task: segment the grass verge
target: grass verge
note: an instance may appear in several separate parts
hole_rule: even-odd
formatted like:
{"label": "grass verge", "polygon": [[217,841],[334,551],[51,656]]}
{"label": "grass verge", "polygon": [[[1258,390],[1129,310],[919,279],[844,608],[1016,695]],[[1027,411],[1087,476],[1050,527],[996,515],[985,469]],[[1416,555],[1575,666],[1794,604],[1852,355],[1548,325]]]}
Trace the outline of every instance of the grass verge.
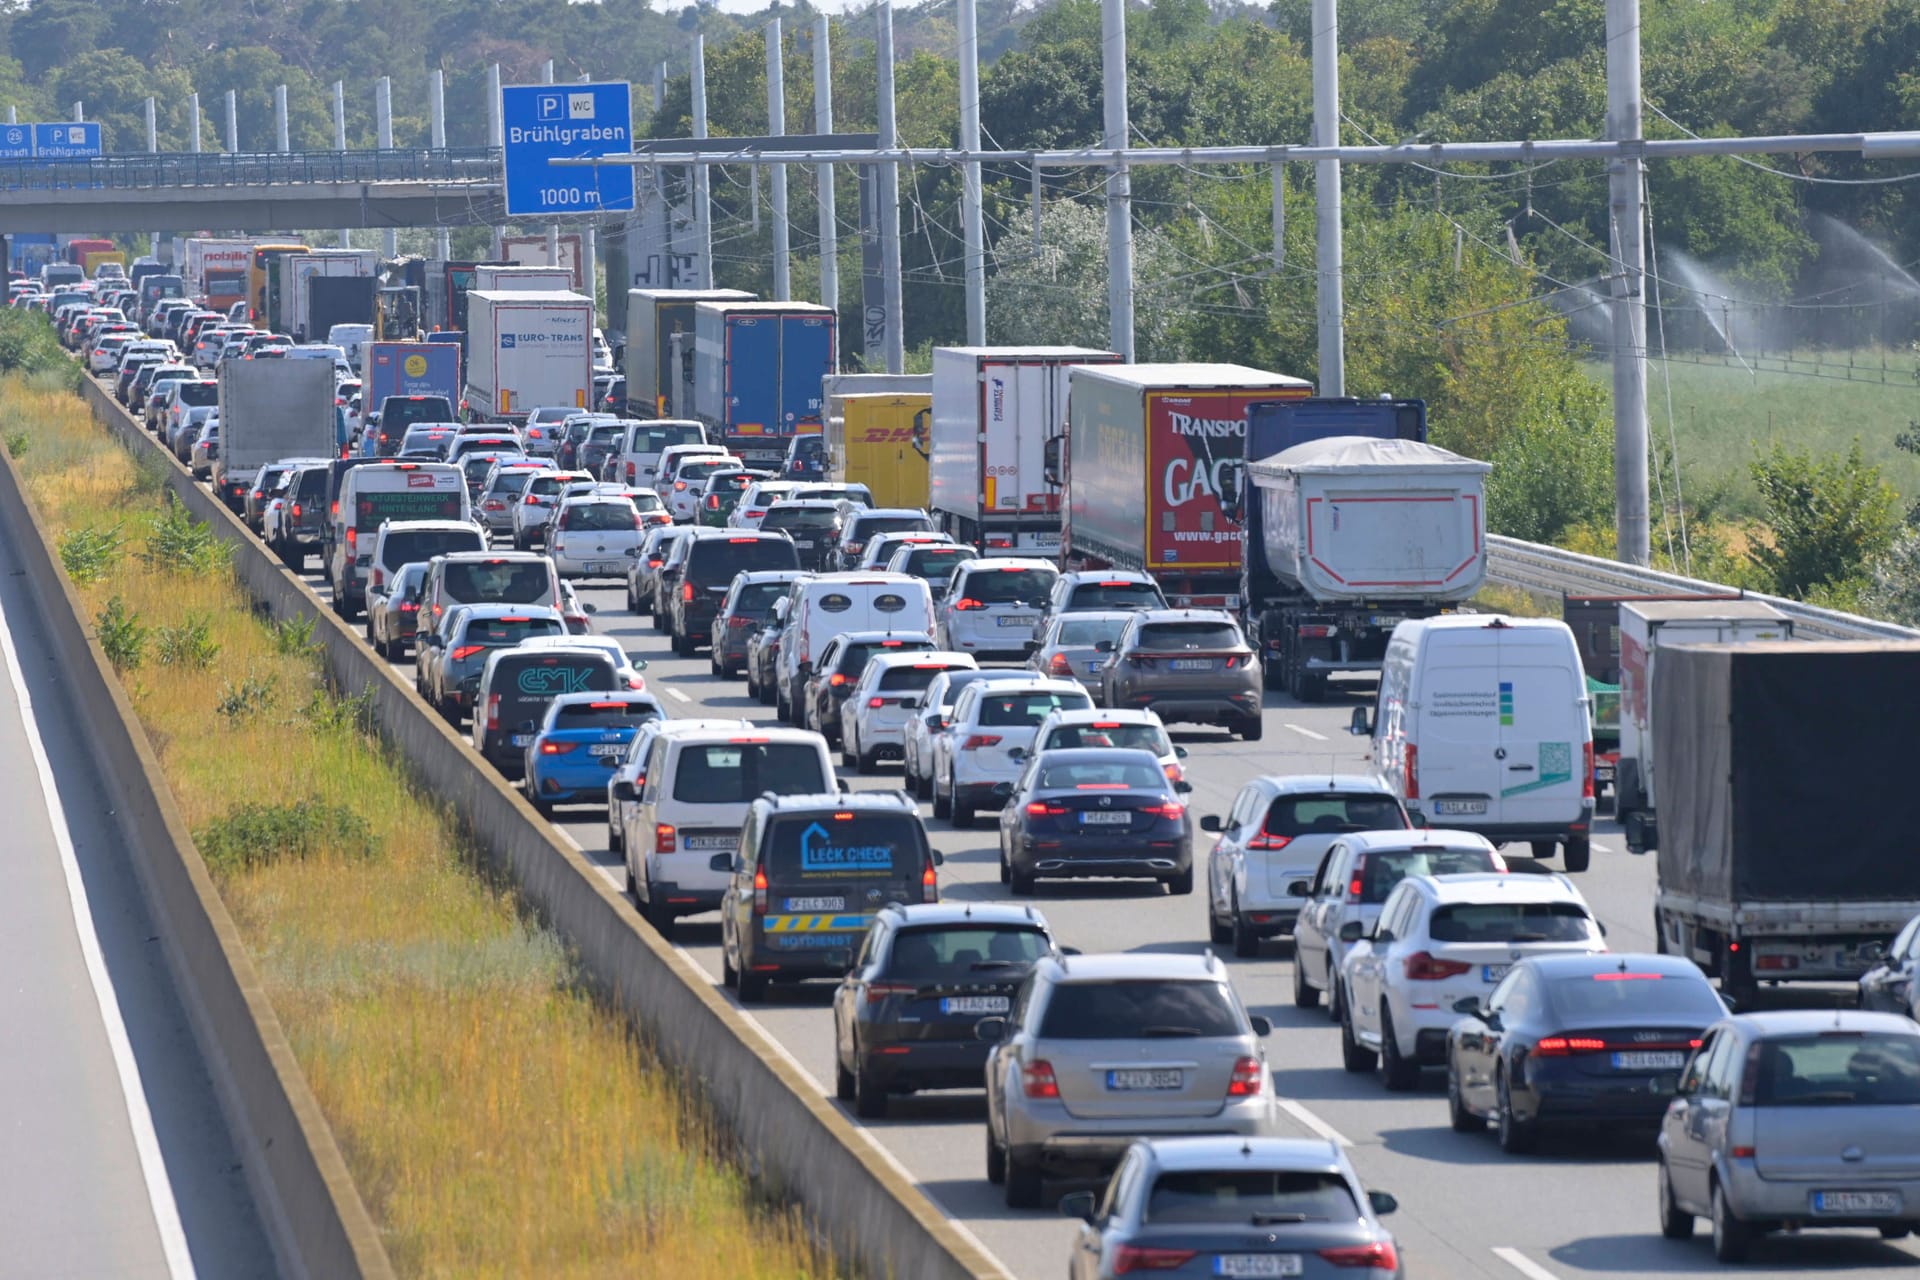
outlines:
{"label": "grass verge", "polygon": [[363,705],[327,690],[308,633],[258,618],[207,530],[195,528],[54,374],[0,378],[0,413],[26,444],[12,451],[115,664],[399,1273],[419,1277],[530,1276],[831,1277],[843,1271],[791,1209],[763,1203],[743,1175],[720,1157],[722,1137],[613,1014],[590,998],[561,942],[518,913],[512,893],[481,878],[462,855],[447,814],[418,794],[368,731]]}

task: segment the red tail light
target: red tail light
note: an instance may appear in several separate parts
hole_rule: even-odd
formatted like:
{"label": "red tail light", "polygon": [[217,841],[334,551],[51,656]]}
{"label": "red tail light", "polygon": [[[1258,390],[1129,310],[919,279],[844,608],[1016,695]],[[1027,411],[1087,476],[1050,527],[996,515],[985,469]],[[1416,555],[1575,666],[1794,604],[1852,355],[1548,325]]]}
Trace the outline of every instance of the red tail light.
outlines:
{"label": "red tail light", "polygon": [[484,651],[485,645],[463,645],[453,649],[449,656],[456,661],[462,661],[472,657]]}
{"label": "red tail light", "polygon": [[1248,842],[1247,848],[1251,850],[1266,850],[1270,851],[1284,849],[1292,842],[1292,837],[1275,835],[1263,831]]}
{"label": "red tail light", "polygon": [[1582,794],[1584,798],[1590,801],[1595,798],[1595,778],[1594,747],[1590,738],[1583,746],[1583,785]]}
{"label": "red tail light", "polygon": [[1261,1063],[1256,1057],[1241,1056],[1234,1065],[1227,1090],[1227,1097],[1247,1097],[1258,1096],[1261,1090]]}
{"label": "red tail light", "polygon": [[557,742],[549,741],[541,743],[540,754],[545,755],[559,755],[568,754],[574,751],[578,744],[571,742]]}
{"label": "red tail light", "polygon": [[1062,653],[1055,653],[1048,661],[1048,675],[1058,677],[1069,677],[1072,673],[1070,661]]}
{"label": "red tail light", "polygon": [[1026,1097],[1038,1099],[1057,1099],[1060,1095],[1054,1071],[1049,1061],[1037,1060],[1021,1068],[1023,1091]]}
{"label": "red tail light", "polygon": [[866,1001],[870,1004],[878,1004],[893,996],[912,996],[918,989],[913,983],[885,982],[870,982],[866,989]]}
{"label": "red tail light", "polygon": [[301,518],[303,514],[303,510],[301,505],[297,503],[292,506],[292,515],[296,520]]}
{"label": "red tail light", "polygon": [[[258,502],[264,498],[264,490],[255,489],[251,493],[251,499]],[[1589,773],[1592,771],[1589,768]]]}
{"label": "red tail light", "polygon": [[632,484],[636,482],[637,478],[636,464],[629,462],[625,464],[627,483]]}
{"label": "red tail light", "polygon": [[1197,1255],[1197,1251],[1128,1245],[1119,1245],[1114,1254],[1114,1274],[1121,1275],[1142,1271],[1158,1271],[1173,1270],[1183,1267]]}
{"label": "red tail light", "polygon": [[933,903],[939,900],[936,871],[934,866],[930,860],[924,867],[922,876],[923,902]]}
{"label": "red tail light", "polygon": [[693,585],[689,582],[683,582],[681,590],[681,598],[685,601],[692,601],[695,597],[695,591]]}
{"label": "red tail light", "polygon": [[1441,980],[1468,973],[1472,966],[1466,962],[1441,959],[1421,950],[1404,958],[1403,964],[1406,978],[1411,981]]}
{"label": "red tail light", "polygon": [[533,506],[541,504],[539,498],[535,495],[529,494],[524,501],[525,505]]}
{"label": "red tail light", "polygon": [[1405,759],[1405,781],[1406,799],[1420,799],[1417,760],[1417,746],[1411,742],[1407,742],[1404,747]]}
{"label": "red tail light", "polygon": [[1368,1268],[1391,1272],[1398,1270],[1397,1250],[1391,1242],[1382,1241],[1363,1245],[1343,1246],[1319,1250],[1317,1255],[1334,1267],[1347,1268]]}
{"label": "red tail light", "polygon": [[719,496],[716,494],[707,496],[705,504],[708,510],[718,510],[720,506]]}
{"label": "red tail light", "polygon": [[971,597],[958,600],[953,606],[956,611],[969,611],[982,609],[986,607],[984,603]]}
{"label": "red tail light", "polygon": [[869,699],[867,704],[870,709],[878,709],[886,706],[886,700],[878,696],[874,696]]}
{"label": "red tail light", "polygon": [[962,749],[967,750],[996,746],[1002,741],[1002,737],[998,735],[985,735],[977,734],[969,736],[963,744]]}
{"label": "red tail light", "polygon": [[1068,811],[1066,806],[1039,801],[1027,803],[1026,812],[1029,816],[1042,817],[1055,817],[1065,815]]}
{"label": "red tail light", "polygon": [[416,613],[420,607],[417,603],[403,601],[397,607],[400,612],[405,613]]}
{"label": "red tail light", "polygon": [[754,880],[753,914],[764,915],[768,908],[768,895],[769,885],[765,870],[761,867],[756,869]]}
{"label": "red tail light", "polygon": [[674,825],[661,823],[656,825],[655,836],[655,851],[661,853],[673,853],[677,851],[677,834]]}
{"label": "red tail light", "polygon": [[756,620],[752,617],[738,615],[728,618],[728,629],[750,629],[756,625]]}
{"label": "red tail light", "polygon": [[1601,1052],[1607,1050],[1607,1042],[1603,1039],[1592,1037],[1549,1036],[1540,1038],[1535,1044],[1532,1052],[1537,1056],[1550,1057],[1567,1056],[1578,1053]]}
{"label": "red tail light", "polygon": [[486,730],[490,733],[497,732],[499,728],[498,714],[501,695],[496,693],[489,696],[486,711]]}
{"label": "red tail light", "polygon": [[1183,817],[1186,811],[1186,806],[1181,802],[1169,800],[1157,805],[1143,806],[1139,811],[1153,816],[1172,820],[1177,820]]}
{"label": "red tail light", "polygon": [[828,683],[830,687],[837,688],[845,685],[848,681],[848,677],[843,673],[834,673],[829,679]]}
{"label": "red tail light", "polygon": [[673,487],[675,491],[684,491],[689,487],[686,481],[676,481]]}
{"label": "red tail light", "polygon": [[346,532],[345,537],[346,545],[349,551],[353,551],[357,546],[357,529],[349,527]]}

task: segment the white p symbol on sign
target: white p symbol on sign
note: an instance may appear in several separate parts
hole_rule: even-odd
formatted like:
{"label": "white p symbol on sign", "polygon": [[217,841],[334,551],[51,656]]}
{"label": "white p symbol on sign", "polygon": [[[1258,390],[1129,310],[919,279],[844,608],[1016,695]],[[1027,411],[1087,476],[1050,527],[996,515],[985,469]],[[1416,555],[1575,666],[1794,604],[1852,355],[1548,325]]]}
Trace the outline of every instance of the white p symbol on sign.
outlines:
{"label": "white p symbol on sign", "polygon": [[564,96],[559,94],[543,94],[537,98],[537,118],[541,121],[552,121],[565,119]]}

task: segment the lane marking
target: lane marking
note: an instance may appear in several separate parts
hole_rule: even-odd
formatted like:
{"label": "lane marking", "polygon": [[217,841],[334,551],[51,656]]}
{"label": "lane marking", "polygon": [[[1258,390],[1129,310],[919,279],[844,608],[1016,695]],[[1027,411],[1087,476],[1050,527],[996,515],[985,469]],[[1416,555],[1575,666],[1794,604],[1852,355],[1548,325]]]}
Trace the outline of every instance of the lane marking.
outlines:
{"label": "lane marking", "polygon": [[1310,739],[1317,741],[1327,741],[1327,736],[1295,723],[1287,722],[1284,727]]}
{"label": "lane marking", "polygon": [[66,882],[77,938],[112,1056],[149,1201],[169,1275],[176,1280],[190,1280],[196,1273],[116,994],[101,951],[67,821],[7,620],[0,610],[0,649],[15,695]]}
{"label": "lane marking", "polygon": [[1343,1148],[1348,1148],[1354,1145],[1348,1138],[1296,1100],[1289,1098],[1279,1098],[1277,1103],[1283,1111],[1321,1138]]}
{"label": "lane marking", "polygon": [[1516,1248],[1503,1246],[1491,1248],[1491,1254],[1531,1280],[1561,1280],[1556,1274],[1530,1260]]}
{"label": "lane marking", "polygon": [[689,696],[676,688],[668,685],[664,690],[668,696],[672,697],[683,703],[689,703],[692,701]]}

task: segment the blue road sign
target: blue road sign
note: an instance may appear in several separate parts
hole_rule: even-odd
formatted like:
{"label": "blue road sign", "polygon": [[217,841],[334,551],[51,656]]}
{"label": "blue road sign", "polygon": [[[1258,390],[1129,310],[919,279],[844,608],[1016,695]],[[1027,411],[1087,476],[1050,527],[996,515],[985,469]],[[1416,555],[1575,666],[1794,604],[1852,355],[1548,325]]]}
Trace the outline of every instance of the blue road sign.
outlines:
{"label": "blue road sign", "polygon": [[32,157],[32,126],[24,124],[0,125],[0,159],[23,159]]}
{"label": "blue road sign", "polygon": [[102,153],[101,127],[98,123],[86,122],[67,123],[37,123],[32,126],[34,155],[39,158],[50,159],[99,157]]}
{"label": "blue road sign", "polygon": [[625,82],[554,85],[508,86],[502,89],[506,213],[509,217],[631,211],[635,206],[633,169],[626,166],[588,167],[551,166],[549,160],[626,153],[632,151],[630,85]]}

